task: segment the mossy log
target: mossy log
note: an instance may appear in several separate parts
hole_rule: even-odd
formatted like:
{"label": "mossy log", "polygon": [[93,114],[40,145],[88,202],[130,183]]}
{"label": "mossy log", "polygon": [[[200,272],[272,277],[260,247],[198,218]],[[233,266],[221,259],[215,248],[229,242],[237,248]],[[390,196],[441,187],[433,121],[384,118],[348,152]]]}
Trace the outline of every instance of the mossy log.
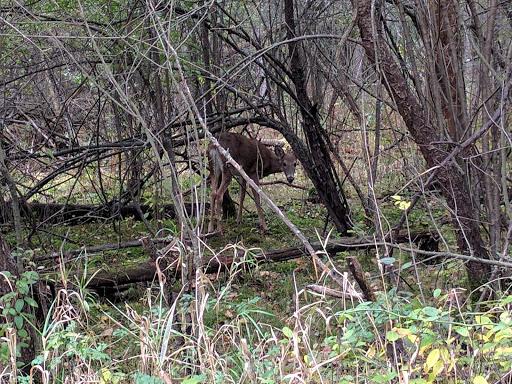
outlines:
{"label": "mossy log", "polygon": [[[170,270],[168,275],[175,275],[178,279],[180,263],[176,262],[178,254],[168,247],[162,259],[158,260],[151,259],[130,265],[122,266],[103,267],[99,269],[87,271],[90,275],[88,287],[103,295],[124,290],[132,283],[154,281],[158,270],[157,263],[163,262],[159,266],[169,266]],[[366,237],[347,237],[329,240],[323,247],[321,243],[312,243],[313,249],[320,251],[325,251],[330,254],[355,249],[369,249],[375,247],[375,242],[372,236]],[[257,263],[272,262],[281,262],[301,258],[308,255],[303,246],[297,246],[288,248],[263,251],[259,254],[254,254],[252,261]],[[205,274],[219,273],[240,265],[242,260],[237,256],[227,255],[221,255],[202,261],[202,267]],[[394,240],[397,244],[412,241],[419,243],[434,236],[428,232],[408,234],[404,233]],[[86,250],[89,255],[93,251],[118,249],[143,245],[141,240],[129,242],[110,246],[106,245]],[[173,240],[157,239],[158,243],[171,242]],[[80,251],[68,251],[69,256]],[[56,254],[43,258],[56,257]],[[66,257],[66,253],[61,255]]]}

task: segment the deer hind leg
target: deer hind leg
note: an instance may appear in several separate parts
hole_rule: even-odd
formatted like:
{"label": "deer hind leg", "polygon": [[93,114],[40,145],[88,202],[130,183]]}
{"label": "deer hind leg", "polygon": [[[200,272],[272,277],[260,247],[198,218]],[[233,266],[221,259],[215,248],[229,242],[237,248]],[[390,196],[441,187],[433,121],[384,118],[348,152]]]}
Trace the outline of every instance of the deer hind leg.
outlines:
{"label": "deer hind leg", "polygon": [[[215,206],[215,214],[217,218],[217,231],[222,233],[222,223],[221,225],[222,217],[222,204],[224,195],[228,188],[232,178],[232,175],[230,171],[224,168],[222,172],[222,180],[216,191],[215,196],[215,201],[216,199]],[[214,214],[214,211],[212,211],[212,218]],[[212,226],[213,228],[213,223]]]}
{"label": "deer hind leg", "polygon": [[240,198],[238,210],[237,221],[240,224],[242,221],[243,206],[245,198],[247,184],[246,180],[242,177],[240,177]]}
{"label": "deer hind leg", "polygon": [[211,175],[211,184],[210,207],[210,217],[208,227],[208,232],[213,232],[214,224],[214,218],[216,215],[217,193],[219,185],[218,186],[219,180],[219,178],[217,174],[212,170]]}
{"label": "deer hind leg", "polygon": [[[261,205],[260,196],[257,191],[257,190],[253,188],[254,200],[257,209],[259,221],[260,228],[264,231],[268,231],[268,228],[264,219],[263,212]],[[253,181],[255,182],[255,183],[259,188],[259,180],[257,179]]]}

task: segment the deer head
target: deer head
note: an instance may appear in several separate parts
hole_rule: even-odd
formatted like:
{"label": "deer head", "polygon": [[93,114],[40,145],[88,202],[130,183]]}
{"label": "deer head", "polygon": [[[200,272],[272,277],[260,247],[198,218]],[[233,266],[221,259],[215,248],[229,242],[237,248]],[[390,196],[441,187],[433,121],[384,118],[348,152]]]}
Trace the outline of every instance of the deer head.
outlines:
{"label": "deer head", "polygon": [[281,146],[277,145],[274,148],[275,155],[277,156],[279,164],[279,171],[273,172],[274,173],[281,171],[283,172],[289,184],[292,184],[294,180],[295,171],[297,163],[297,158],[294,153],[285,153]]}

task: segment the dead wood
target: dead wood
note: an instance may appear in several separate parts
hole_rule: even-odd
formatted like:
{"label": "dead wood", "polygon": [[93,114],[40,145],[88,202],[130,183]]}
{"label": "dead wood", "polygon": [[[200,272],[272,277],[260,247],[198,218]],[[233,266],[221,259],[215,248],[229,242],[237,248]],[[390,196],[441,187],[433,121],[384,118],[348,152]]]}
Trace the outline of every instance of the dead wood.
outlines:
{"label": "dead wood", "polygon": [[[116,204],[109,204],[98,205],[88,204],[55,204],[51,203],[47,204],[35,202],[28,204],[27,209],[22,210],[22,214],[28,217],[36,219],[38,223],[50,224],[73,225],[81,224],[100,220],[115,219],[120,219],[128,217],[132,217],[136,220],[142,220],[140,213],[142,212],[149,221],[152,217],[153,211],[153,207],[146,205],[140,205],[140,212],[135,204],[122,205]],[[167,218],[175,218],[175,210],[173,205],[166,204],[159,207]],[[0,223],[4,223],[11,216],[10,212],[4,212],[0,217]],[[194,205],[185,202],[185,208],[189,214],[193,213]],[[5,207],[10,210],[12,205],[9,201]]]}
{"label": "dead wood", "polygon": [[[161,258],[167,260],[149,260],[126,266],[107,266],[95,271],[91,271],[88,287],[102,294],[110,294],[128,288],[130,283],[153,281],[158,269],[168,268],[167,273],[179,276],[179,265],[176,261],[178,251],[168,246],[165,253],[160,252]],[[376,246],[372,237],[346,237],[338,239],[332,239],[327,242],[324,249],[321,243],[312,243],[313,248],[318,252],[325,251],[330,254],[353,249],[370,249]],[[257,263],[272,262],[282,262],[307,256],[308,254],[302,245],[288,248],[263,251],[259,254],[252,254],[252,261]],[[243,261],[239,257],[221,254],[203,261],[203,269],[206,274],[220,273],[235,267]],[[45,256],[40,259],[46,259],[58,256],[72,256],[83,252],[89,254],[102,251],[141,246],[143,240],[137,240],[120,244],[106,245],[71,251],[60,254],[53,254]],[[418,243],[422,240],[434,236],[428,232],[419,232],[408,235],[404,232],[398,236],[395,242],[400,243],[412,241]],[[152,239],[156,243],[173,243],[173,239]]]}
{"label": "dead wood", "polygon": [[356,257],[351,256],[346,258],[349,269],[352,275],[355,279],[359,286],[363,292],[364,297],[366,301],[372,301],[372,302],[376,301],[376,297],[371,286],[368,281],[363,270],[361,265]]}
{"label": "dead wood", "polygon": [[[38,261],[42,261],[50,259],[56,259],[60,257],[65,259],[82,254],[91,254],[100,252],[117,250],[122,249],[143,246],[143,238],[141,239],[113,244],[109,244],[98,246],[83,248],[61,252],[56,252],[38,257],[36,260]],[[164,243],[166,244],[171,242],[168,238],[156,238],[151,241],[159,244]]]}
{"label": "dead wood", "polygon": [[329,296],[337,298],[345,299],[347,298],[355,300],[359,300],[364,297],[360,293],[354,294],[351,292],[344,292],[337,290],[321,285],[311,284],[306,286],[307,290],[313,292],[322,296]]}

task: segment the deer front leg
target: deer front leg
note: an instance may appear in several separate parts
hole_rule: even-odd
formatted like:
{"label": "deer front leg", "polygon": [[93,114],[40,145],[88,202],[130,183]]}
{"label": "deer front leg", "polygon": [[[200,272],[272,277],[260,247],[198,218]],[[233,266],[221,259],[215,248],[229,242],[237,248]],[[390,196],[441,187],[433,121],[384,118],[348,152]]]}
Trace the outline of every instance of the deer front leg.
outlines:
{"label": "deer front leg", "polygon": [[[254,200],[258,212],[259,222],[260,227],[264,232],[268,232],[268,228],[264,219],[263,212],[261,206],[260,197],[256,189],[253,188]],[[259,188],[259,181],[255,179],[255,183]]]}
{"label": "deer front leg", "polygon": [[246,190],[246,180],[242,177],[240,177],[240,198],[238,212],[237,218],[237,222],[239,225],[242,221],[243,206],[245,198]]}
{"label": "deer front leg", "polygon": [[214,223],[213,222],[215,214],[215,201],[214,192],[212,192],[210,200],[210,215],[208,227],[208,232],[211,233],[213,232]]}

